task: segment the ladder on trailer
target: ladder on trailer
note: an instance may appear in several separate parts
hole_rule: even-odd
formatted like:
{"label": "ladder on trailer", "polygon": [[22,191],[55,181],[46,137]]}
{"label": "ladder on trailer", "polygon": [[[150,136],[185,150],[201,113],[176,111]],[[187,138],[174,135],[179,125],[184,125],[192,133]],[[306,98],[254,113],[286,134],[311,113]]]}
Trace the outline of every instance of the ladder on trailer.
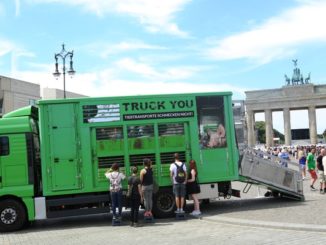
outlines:
{"label": "ladder on trailer", "polygon": [[270,157],[266,157],[262,154],[253,150],[245,150],[240,163],[239,170],[239,174],[242,181],[250,184],[254,184],[261,185],[266,187],[274,193],[278,193],[282,196],[299,200],[304,200],[303,189],[303,185],[301,175],[299,171],[294,169],[290,167],[283,167],[279,164],[274,161]]}

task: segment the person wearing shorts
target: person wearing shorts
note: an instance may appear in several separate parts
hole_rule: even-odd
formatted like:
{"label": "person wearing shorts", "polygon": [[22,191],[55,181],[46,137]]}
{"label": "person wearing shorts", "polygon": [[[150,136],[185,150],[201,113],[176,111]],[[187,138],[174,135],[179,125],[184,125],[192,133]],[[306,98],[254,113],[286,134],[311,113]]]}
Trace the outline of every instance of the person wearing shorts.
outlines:
{"label": "person wearing shorts", "polygon": [[297,157],[298,155],[299,163],[300,171],[302,176],[302,180],[304,180],[306,177],[306,156],[304,152],[302,147],[300,147],[298,151]]}
{"label": "person wearing shorts", "polygon": [[312,148],[308,154],[307,157],[307,162],[308,172],[310,173],[311,179],[311,183],[310,187],[312,191],[315,191],[314,183],[315,183],[317,179],[317,175],[315,169],[316,169],[315,154],[316,151],[315,148]]}
{"label": "person wearing shorts", "polygon": [[[175,196],[176,207],[177,207],[176,213],[184,213],[184,211],[183,209],[186,191],[187,175],[186,165],[179,160],[179,155],[180,154],[176,153],[174,155],[175,162],[170,165],[170,174],[171,180],[173,184],[173,192]],[[182,166],[183,169],[185,174],[185,179],[183,183],[179,183],[176,181],[177,169],[177,164],[180,168]]]}

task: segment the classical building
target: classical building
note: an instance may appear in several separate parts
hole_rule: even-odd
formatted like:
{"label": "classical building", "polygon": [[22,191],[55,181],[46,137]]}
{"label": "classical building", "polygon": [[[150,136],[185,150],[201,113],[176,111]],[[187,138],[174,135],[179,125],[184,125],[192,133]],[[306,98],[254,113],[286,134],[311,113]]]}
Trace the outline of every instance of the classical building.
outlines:
{"label": "classical building", "polygon": [[299,68],[297,68],[297,60],[293,60],[295,67],[293,71],[293,75],[291,79],[285,75],[285,80],[286,84],[282,88],[274,89],[251,91],[245,92],[246,96],[245,104],[246,108],[246,114],[248,137],[248,145],[253,147],[256,143],[256,140],[254,127],[255,125],[255,113],[265,112],[266,142],[266,146],[273,146],[273,123],[272,112],[277,111],[283,111],[284,132],[286,145],[291,145],[291,125],[290,110],[308,110],[309,132],[311,144],[317,144],[317,134],[316,111],[317,108],[326,108],[326,85],[315,85],[310,82],[310,72],[308,77],[304,78]]}

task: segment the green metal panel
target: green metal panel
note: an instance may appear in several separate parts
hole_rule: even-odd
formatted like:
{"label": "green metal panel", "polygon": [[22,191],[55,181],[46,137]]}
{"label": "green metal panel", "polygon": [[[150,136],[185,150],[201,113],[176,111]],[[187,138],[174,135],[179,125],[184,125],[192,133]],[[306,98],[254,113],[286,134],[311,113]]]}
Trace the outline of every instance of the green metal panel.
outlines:
{"label": "green metal panel", "polygon": [[22,116],[24,117],[8,118],[2,118],[0,121],[0,134],[23,133],[32,131],[32,128],[30,122],[30,118],[27,116]]}
{"label": "green metal panel", "polygon": [[26,197],[22,198],[22,199],[25,205],[27,210],[28,220],[30,221],[34,221],[35,219],[35,213],[34,198],[30,197]]}
{"label": "green metal panel", "polygon": [[[182,154],[183,160],[188,163],[191,158],[196,160],[200,177],[200,182],[204,183],[235,179],[238,177],[237,172],[236,152],[232,115],[231,92],[221,93],[185,94],[129,97],[91,98],[39,101],[42,151],[42,171],[44,186],[44,195],[54,195],[74,193],[102,191],[108,190],[108,183],[104,174],[114,162],[118,162],[122,166],[121,171],[129,175],[131,166],[136,165],[140,170],[142,167],[142,159],[147,156],[153,160],[155,177],[160,186],[172,185],[169,175],[169,168],[173,160],[173,153],[178,152]],[[227,144],[224,148],[202,149],[198,138],[199,130],[196,97],[211,97],[218,96],[225,102],[221,104],[224,115],[224,125],[227,132],[226,137]],[[132,127],[152,130],[150,135],[140,134],[136,137],[129,134]],[[119,127],[119,131],[116,138],[110,136],[102,138],[97,135],[102,129],[104,133],[111,133]],[[182,129],[173,129],[172,125],[182,125]],[[170,129],[166,133],[164,128]]]}
{"label": "green metal panel", "polygon": [[50,152],[50,162],[51,176],[49,181],[51,182],[51,191],[56,191],[80,189],[81,188],[80,164],[78,145],[77,133],[75,104],[64,104],[60,105],[48,105],[48,123]]}
{"label": "green metal panel", "polygon": [[26,141],[25,134],[14,134],[8,136],[10,149],[9,150],[9,155],[1,156],[0,158],[0,162],[2,177],[2,187],[6,187],[19,186],[28,185],[28,179],[27,158]]}

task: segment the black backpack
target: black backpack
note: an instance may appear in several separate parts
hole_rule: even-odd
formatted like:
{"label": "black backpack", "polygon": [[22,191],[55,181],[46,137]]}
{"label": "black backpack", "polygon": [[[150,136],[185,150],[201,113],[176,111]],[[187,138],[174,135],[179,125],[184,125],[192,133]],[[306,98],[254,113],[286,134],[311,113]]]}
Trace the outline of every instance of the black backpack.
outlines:
{"label": "black backpack", "polygon": [[186,179],[186,174],[183,168],[184,164],[183,162],[180,167],[178,164],[174,163],[176,165],[177,169],[176,173],[175,180],[177,183],[184,183]]}

